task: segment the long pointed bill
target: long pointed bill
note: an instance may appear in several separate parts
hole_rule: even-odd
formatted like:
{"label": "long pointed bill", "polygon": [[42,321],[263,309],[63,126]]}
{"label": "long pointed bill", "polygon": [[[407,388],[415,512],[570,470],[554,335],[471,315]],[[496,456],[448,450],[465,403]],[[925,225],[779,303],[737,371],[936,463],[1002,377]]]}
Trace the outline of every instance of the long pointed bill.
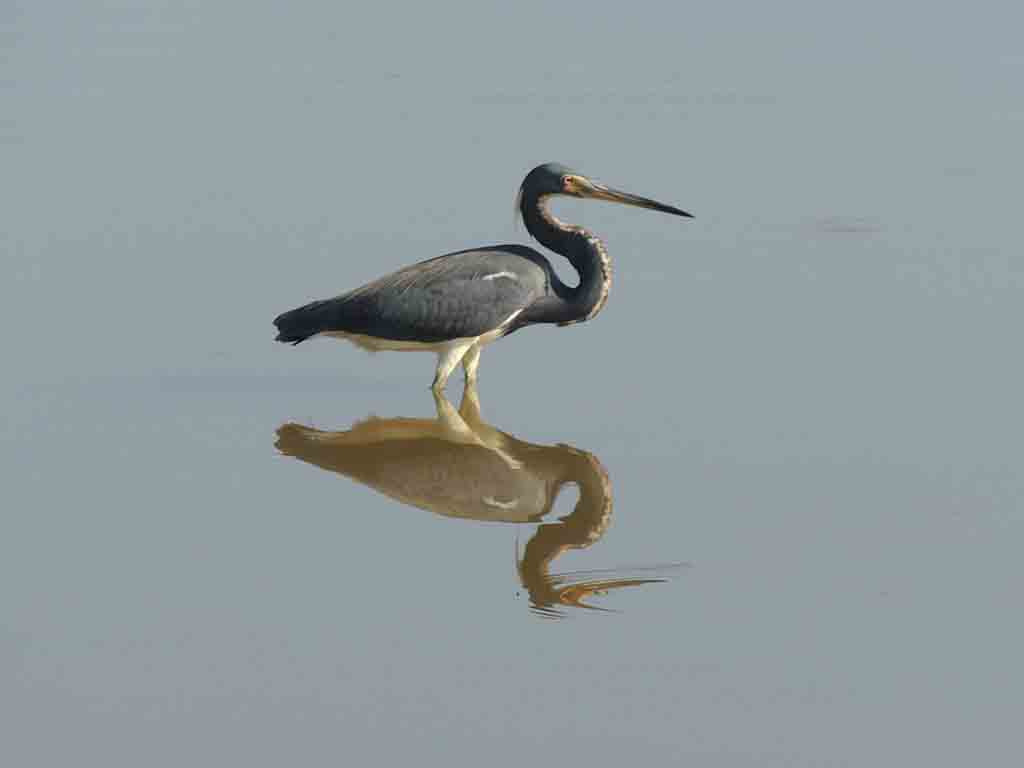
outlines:
{"label": "long pointed bill", "polygon": [[680,216],[693,218],[692,214],[675,207],[671,206],[646,198],[611,188],[596,183],[592,183],[580,190],[581,196],[644,208]]}

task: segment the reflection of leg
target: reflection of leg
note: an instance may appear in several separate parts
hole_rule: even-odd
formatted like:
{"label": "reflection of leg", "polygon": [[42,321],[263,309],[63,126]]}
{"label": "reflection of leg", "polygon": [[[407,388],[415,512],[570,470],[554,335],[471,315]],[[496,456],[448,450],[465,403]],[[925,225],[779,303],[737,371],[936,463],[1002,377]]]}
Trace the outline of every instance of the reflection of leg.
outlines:
{"label": "reflection of leg", "polygon": [[462,359],[462,363],[464,367],[466,384],[471,386],[476,384],[481,348],[479,344],[475,344],[468,351]]}
{"label": "reflection of leg", "polygon": [[462,420],[477,438],[479,444],[496,453],[506,464],[510,469],[518,469],[522,467],[522,463],[509,454],[505,449],[507,437],[494,427],[483,421],[480,411],[480,403],[475,381],[467,380],[464,390],[458,413]]}
{"label": "reflection of leg", "polygon": [[437,368],[432,387],[436,392],[444,389],[450,375],[472,345],[472,340],[450,344],[439,356]]}
{"label": "reflection of leg", "polygon": [[460,415],[469,423],[474,425],[474,429],[482,420],[480,410],[480,403],[476,384],[476,380],[468,380],[464,388],[463,395],[459,410]]}
{"label": "reflection of leg", "polygon": [[450,435],[460,437],[462,442],[468,438],[473,442],[477,442],[475,434],[460,415],[455,410],[442,391],[434,388],[433,393],[438,420]]}
{"label": "reflection of leg", "polygon": [[434,400],[438,419],[442,421],[446,419],[453,408],[451,404],[448,400],[444,392],[435,390],[433,390],[432,393]]}

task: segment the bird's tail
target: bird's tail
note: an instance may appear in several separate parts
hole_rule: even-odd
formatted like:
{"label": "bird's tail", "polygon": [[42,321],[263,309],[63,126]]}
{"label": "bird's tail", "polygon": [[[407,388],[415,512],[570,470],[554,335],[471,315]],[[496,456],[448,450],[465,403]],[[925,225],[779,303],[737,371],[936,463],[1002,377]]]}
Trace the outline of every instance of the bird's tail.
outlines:
{"label": "bird's tail", "polygon": [[297,344],[325,330],[328,323],[328,309],[326,301],[316,301],[284,313],[280,315],[273,321],[278,331],[275,341]]}

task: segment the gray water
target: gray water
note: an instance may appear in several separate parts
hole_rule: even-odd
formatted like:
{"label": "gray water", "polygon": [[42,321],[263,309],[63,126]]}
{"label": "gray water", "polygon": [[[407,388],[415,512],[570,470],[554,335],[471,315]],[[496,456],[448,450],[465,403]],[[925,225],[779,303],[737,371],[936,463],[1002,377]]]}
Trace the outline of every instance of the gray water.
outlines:
{"label": "gray water", "polygon": [[[2,312],[0,614],[0,711],[4,764],[129,766],[334,764],[823,766],[1010,765],[1020,759],[1024,631],[1021,608],[1024,237],[1019,222],[1024,96],[1020,4],[576,4],[225,4],[8,4],[1,13]],[[571,329],[528,328],[483,352],[477,415],[454,377],[445,402],[430,397],[431,356],[364,352],[333,341],[277,346],[270,321],[279,311],[350,288],[417,259],[480,244],[527,241],[511,215],[514,192],[529,167],[553,159],[619,187],[692,210],[693,222],[600,203],[560,202],[557,215],[601,234],[616,264],[611,301],[597,320]]]}

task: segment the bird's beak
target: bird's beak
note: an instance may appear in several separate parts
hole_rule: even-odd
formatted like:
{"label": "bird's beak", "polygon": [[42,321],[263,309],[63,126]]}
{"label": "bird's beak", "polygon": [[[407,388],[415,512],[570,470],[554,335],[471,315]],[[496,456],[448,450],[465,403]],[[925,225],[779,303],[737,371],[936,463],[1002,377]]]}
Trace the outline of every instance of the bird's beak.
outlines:
{"label": "bird's beak", "polygon": [[693,218],[692,214],[675,207],[671,206],[643,197],[611,188],[588,180],[577,185],[577,193],[582,197],[602,200],[644,208],[685,217]]}

